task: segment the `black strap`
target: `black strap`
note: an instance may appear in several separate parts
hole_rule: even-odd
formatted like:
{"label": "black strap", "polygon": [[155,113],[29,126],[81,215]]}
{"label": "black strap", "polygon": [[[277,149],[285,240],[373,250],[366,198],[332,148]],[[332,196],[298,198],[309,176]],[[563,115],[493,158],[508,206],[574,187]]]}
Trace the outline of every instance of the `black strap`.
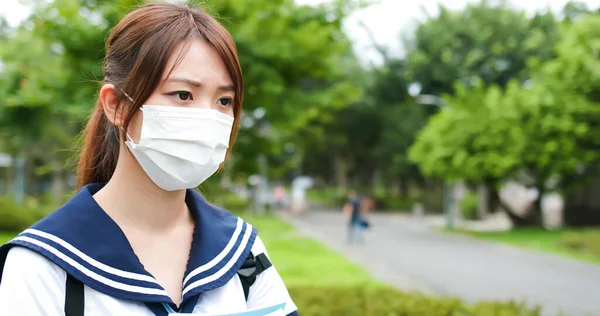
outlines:
{"label": "black strap", "polygon": [[267,257],[263,252],[255,257],[251,252],[238,271],[238,275],[240,278],[244,293],[246,301],[248,300],[249,292],[250,288],[254,283],[258,275],[273,265]]}
{"label": "black strap", "polygon": [[84,287],[83,283],[73,277],[69,274],[67,274],[66,283],[65,306],[65,316],[83,316],[85,303],[84,296]]}

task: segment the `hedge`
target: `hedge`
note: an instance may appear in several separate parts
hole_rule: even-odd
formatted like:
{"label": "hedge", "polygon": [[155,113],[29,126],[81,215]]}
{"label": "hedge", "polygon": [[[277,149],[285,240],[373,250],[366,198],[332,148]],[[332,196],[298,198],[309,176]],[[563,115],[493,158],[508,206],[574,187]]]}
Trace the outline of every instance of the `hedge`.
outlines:
{"label": "hedge", "polygon": [[561,245],[564,247],[577,252],[590,254],[600,256],[600,230],[585,230],[578,232],[568,232],[563,235],[560,240]]}
{"label": "hedge", "polygon": [[302,316],[329,316],[333,315],[358,316],[437,316],[533,316],[541,316],[541,309],[537,307],[530,307],[525,304],[511,301],[505,302],[482,302],[472,305],[468,305],[457,299],[433,297],[418,293],[406,293],[383,287],[373,288],[357,287],[303,287],[293,286],[289,288],[290,294]]}
{"label": "hedge", "polygon": [[19,205],[14,202],[14,198],[10,196],[0,196],[0,231],[11,231],[16,232],[24,230],[45,216],[48,212],[48,210],[41,207],[38,204],[31,200],[27,200],[23,205]]}

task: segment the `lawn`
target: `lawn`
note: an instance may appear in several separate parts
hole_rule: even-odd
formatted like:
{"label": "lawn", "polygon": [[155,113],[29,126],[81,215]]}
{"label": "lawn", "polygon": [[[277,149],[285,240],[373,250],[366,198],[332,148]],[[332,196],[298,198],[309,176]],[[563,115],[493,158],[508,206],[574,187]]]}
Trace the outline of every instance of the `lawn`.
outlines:
{"label": "lawn", "polygon": [[316,286],[342,286],[365,285],[378,285],[364,270],[351,263],[342,256],[332,251],[313,239],[301,236],[290,226],[277,218],[269,216],[265,217],[256,217],[246,214],[241,214],[242,218],[258,228],[260,237],[264,242],[271,258],[278,271],[288,286],[301,286],[305,285]]}
{"label": "lawn", "polygon": [[11,240],[17,233],[1,232],[0,230],[0,245],[2,245]]}
{"label": "lawn", "polygon": [[478,238],[510,244],[517,246],[555,254],[594,263],[600,264],[600,228],[592,229],[585,229],[577,230],[569,229],[553,231],[531,228],[529,229],[519,229],[507,232],[478,232],[459,230],[454,231]]}

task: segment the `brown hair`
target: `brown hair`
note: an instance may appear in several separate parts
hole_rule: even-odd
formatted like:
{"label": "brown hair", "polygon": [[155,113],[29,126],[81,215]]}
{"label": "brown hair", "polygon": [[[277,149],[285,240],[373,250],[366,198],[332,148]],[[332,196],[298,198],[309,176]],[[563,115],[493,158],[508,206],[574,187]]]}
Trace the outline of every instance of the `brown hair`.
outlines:
{"label": "brown hair", "polygon": [[[115,84],[115,92],[125,117],[123,126],[125,130],[141,105],[152,93],[161,81],[167,62],[177,45],[191,38],[202,38],[214,47],[223,60],[233,82],[235,90],[235,97],[233,101],[234,121],[229,147],[231,149],[238,129],[243,93],[243,78],[235,44],[229,32],[213,18],[204,11],[177,4],[150,4],[138,8],[126,15],[113,29],[106,43],[106,55],[103,66],[104,74],[104,83]],[[80,155],[78,167],[78,188],[90,183],[99,182],[108,182],[115,170],[120,148],[120,142],[123,137],[122,132],[106,118],[102,105],[99,99],[83,133],[84,144]],[[123,102],[125,97],[124,90],[135,102]]]}

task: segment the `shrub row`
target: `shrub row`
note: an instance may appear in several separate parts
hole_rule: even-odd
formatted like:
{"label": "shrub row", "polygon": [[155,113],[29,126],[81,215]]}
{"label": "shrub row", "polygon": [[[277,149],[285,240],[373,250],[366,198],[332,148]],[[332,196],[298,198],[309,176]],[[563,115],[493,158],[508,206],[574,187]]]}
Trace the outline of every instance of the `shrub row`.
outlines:
{"label": "shrub row", "polygon": [[45,216],[48,212],[48,210],[43,208],[32,200],[28,200],[22,205],[18,205],[11,196],[0,196],[0,231],[8,231],[17,232],[27,228]]}
{"label": "shrub row", "polygon": [[395,315],[410,316],[476,316],[537,316],[541,315],[541,309],[537,307],[530,307],[525,304],[514,302],[482,302],[472,305],[468,305],[457,299],[447,298],[439,298],[428,296],[418,293],[406,293],[387,288],[339,287],[324,288],[320,287],[298,287],[294,286],[289,288],[290,294],[297,306],[301,315],[306,316],[329,316],[333,315],[356,316],[391,316]]}
{"label": "shrub row", "polygon": [[[17,204],[12,196],[7,196],[0,195],[0,231],[4,231],[17,232],[27,228],[45,216],[51,211],[55,209],[54,207],[46,207],[42,204],[49,204],[44,202],[40,203],[35,199],[29,198],[21,205]],[[210,201],[216,205],[232,211],[240,211],[248,209],[250,205],[250,201],[239,197],[235,194],[226,192],[221,194],[215,194],[215,197]]]}
{"label": "shrub row", "polygon": [[[397,196],[389,194],[384,194],[372,192],[362,192],[362,194],[366,194],[372,197],[375,203],[375,208],[377,211],[388,212],[410,212],[415,204],[416,203],[422,203],[426,209],[431,212],[441,212],[443,201],[440,196],[433,194],[429,194],[422,198]],[[347,200],[346,194],[341,194],[334,188],[313,188],[307,191],[307,198],[316,204],[326,207],[342,208],[342,207]]]}
{"label": "shrub row", "polygon": [[579,252],[587,253],[600,256],[600,230],[588,230],[590,231],[572,232],[568,232],[563,235],[560,240],[561,244],[568,249],[575,250]]}

